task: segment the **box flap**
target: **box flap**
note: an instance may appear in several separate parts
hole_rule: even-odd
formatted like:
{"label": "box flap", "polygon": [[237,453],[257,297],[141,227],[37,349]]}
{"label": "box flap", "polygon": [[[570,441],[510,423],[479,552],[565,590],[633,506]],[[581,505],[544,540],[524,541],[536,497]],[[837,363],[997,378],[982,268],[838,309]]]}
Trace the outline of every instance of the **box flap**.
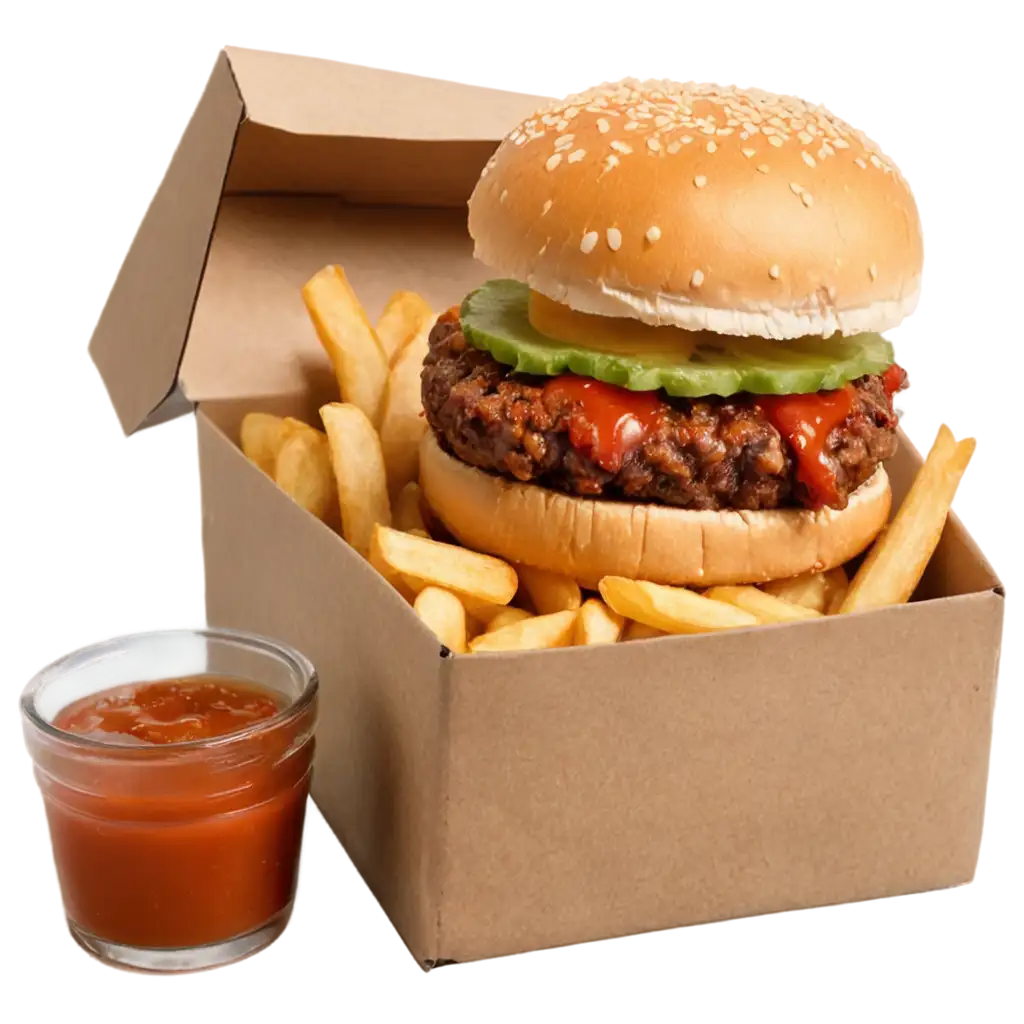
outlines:
{"label": "box flap", "polygon": [[[195,300],[243,106],[232,77],[225,54],[219,56],[202,97],[184,133],[163,180],[141,224],[97,324],[90,345],[90,353],[102,377],[126,434],[165,417],[156,414],[163,402],[175,392],[179,366]],[[173,406],[178,413],[188,410],[188,403],[178,402]]]}
{"label": "box flap", "polygon": [[428,141],[499,140],[515,123],[549,100],[537,97],[319,59],[228,46],[225,51],[244,101],[248,121],[294,134]]}

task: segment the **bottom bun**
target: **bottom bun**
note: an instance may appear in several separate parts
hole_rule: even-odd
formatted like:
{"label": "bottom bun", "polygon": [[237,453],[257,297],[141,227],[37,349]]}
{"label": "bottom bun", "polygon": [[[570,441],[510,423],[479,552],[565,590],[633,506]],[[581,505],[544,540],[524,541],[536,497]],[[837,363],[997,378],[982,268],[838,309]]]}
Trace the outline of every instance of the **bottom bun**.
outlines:
{"label": "bottom bun", "polygon": [[616,575],[662,583],[705,586],[764,582],[841,565],[865,550],[887,522],[891,504],[890,482],[882,466],[851,495],[846,509],[802,509],[694,511],[653,504],[640,504],[575,497],[534,484],[512,481],[471,467],[446,454],[428,431],[420,451],[420,482],[427,503],[455,538],[467,547],[571,577],[592,590],[604,575]]}

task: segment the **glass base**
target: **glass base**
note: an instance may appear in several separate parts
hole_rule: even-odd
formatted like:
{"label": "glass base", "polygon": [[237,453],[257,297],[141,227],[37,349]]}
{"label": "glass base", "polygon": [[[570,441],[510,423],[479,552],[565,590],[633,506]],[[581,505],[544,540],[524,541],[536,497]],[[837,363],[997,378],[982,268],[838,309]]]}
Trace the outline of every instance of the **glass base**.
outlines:
{"label": "glass base", "polygon": [[109,965],[138,971],[154,973],[175,973],[197,971],[222,966],[242,959],[261,951],[277,939],[285,929],[292,911],[291,902],[262,926],[246,934],[223,941],[194,947],[174,948],[159,948],[137,947],[107,941],[82,929],[69,919],[67,923],[72,936],[81,947],[101,961]]}

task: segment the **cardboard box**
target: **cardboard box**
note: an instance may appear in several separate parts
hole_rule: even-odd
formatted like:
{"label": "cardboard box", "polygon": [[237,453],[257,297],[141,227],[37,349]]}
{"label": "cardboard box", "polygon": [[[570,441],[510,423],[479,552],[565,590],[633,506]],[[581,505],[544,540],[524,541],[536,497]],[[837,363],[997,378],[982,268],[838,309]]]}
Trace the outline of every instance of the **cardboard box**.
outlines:
{"label": "cardboard box", "polygon": [[[456,301],[486,273],[472,262],[464,202],[498,138],[540,100],[316,60],[229,48],[222,54],[103,311],[90,348],[126,432],[197,408],[209,621],[279,636],[307,652],[319,669],[324,690],[313,796],[418,961],[425,967],[665,927],[954,886],[973,878],[981,835],[1003,608],[1001,584],[959,522],[952,518],[914,603],[870,613],[797,624],[599,648],[478,656],[448,656],[395,592],[332,532],[295,505],[235,447],[242,412],[258,408],[314,417],[335,386],[300,302],[299,285],[327,261],[343,263],[373,316],[393,287],[420,289],[439,310]],[[921,461],[906,441],[889,469],[898,500]]]}

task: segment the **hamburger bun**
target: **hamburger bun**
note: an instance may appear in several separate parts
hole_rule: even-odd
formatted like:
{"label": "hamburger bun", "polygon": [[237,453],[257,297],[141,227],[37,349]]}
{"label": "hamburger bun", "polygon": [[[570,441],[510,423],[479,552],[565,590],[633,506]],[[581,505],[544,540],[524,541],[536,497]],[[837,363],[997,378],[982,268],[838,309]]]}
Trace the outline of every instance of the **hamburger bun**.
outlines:
{"label": "hamburger bun", "polygon": [[703,586],[762,582],[840,566],[863,551],[887,522],[891,501],[890,483],[882,466],[851,495],[846,509],[737,511],[693,511],[659,505],[579,498],[533,484],[509,480],[471,467],[446,454],[428,431],[420,450],[420,482],[426,502],[452,535],[467,547],[570,577],[591,590],[604,575],[619,575],[666,584]]}
{"label": "hamburger bun", "polygon": [[923,256],[920,220],[910,188],[892,161],[867,137],[821,107],[759,90],[631,79],[574,96],[530,118],[511,131],[487,165],[469,203],[469,226],[479,260],[575,311],[688,329],[780,339],[885,330],[896,326],[918,303]]}

